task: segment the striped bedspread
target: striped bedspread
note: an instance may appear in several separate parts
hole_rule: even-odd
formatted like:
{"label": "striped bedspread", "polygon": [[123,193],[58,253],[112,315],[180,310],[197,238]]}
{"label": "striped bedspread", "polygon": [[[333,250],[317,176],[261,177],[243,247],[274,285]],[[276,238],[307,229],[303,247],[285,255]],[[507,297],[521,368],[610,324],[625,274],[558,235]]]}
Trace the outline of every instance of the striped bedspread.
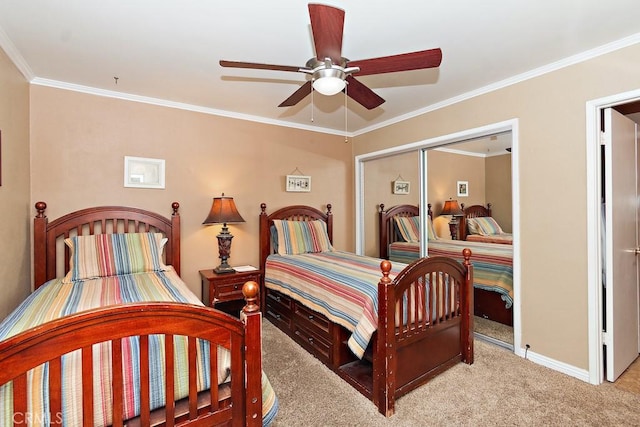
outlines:
{"label": "striped bedspread", "polygon": [[[438,239],[428,241],[428,256],[445,256],[453,258],[461,262],[463,261],[462,250],[467,247],[472,251],[471,262],[474,268],[474,287],[500,293],[507,309],[513,305],[513,245],[451,240],[442,240]],[[390,261],[410,262],[418,258],[420,253],[419,243],[403,242],[394,242],[389,245],[389,257]]]}
{"label": "striped bedspread", "polygon": [[393,262],[410,263],[419,258],[420,258],[420,242],[412,242],[398,241],[390,244],[389,247],[389,260]]}
{"label": "striped bedspread", "polygon": [[[53,280],[37,289],[11,314],[0,325],[0,341],[30,328],[60,317],[93,308],[116,304],[150,301],[179,302],[202,305],[171,267],[167,271],[132,274],[65,283],[60,279]],[[95,418],[94,425],[101,426],[112,424],[110,343],[105,343],[94,346],[94,371],[100,371],[100,375],[94,376],[100,383],[94,385]],[[81,353],[77,351],[63,357],[63,408],[62,421],[65,426],[78,425],[83,408],[81,390],[73,384],[81,378]],[[124,412],[125,419],[137,416],[139,412],[139,338],[133,337],[123,341],[124,379]],[[165,405],[164,386],[164,336],[149,336],[150,368],[150,397],[152,410]],[[48,381],[47,364],[30,371],[28,378],[30,391],[29,408],[34,420],[42,421],[41,425],[48,425]],[[177,399],[188,396],[188,380],[187,341],[185,337],[174,337],[176,365],[175,394]],[[198,350],[198,389],[203,390],[209,389],[209,346],[201,341]],[[278,402],[268,381],[263,374],[263,422],[269,424],[277,412]],[[11,425],[12,401],[11,384],[0,387],[0,424]],[[221,384],[228,380],[229,351],[218,351],[218,379]]]}
{"label": "striped bedspread", "polygon": [[[352,332],[347,344],[356,356],[362,357],[378,323],[377,309],[378,305],[377,287],[382,275],[380,268],[381,259],[362,256],[340,251],[330,251],[318,253],[295,255],[271,255],[267,258],[265,270],[265,286],[287,295],[301,302],[310,308],[323,314],[334,322],[343,326]],[[393,278],[407,265],[399,263],[393,263],[390,277]]]}
{"label": "striped bedspread", "polygon": [[483,235],[471,234],[467,235],[466,240],[467,241],[479,242],[488,243],[504,244],[513,245],[513,235],[509,233],[505,233],[501,234],[496,234],[487,236]]}

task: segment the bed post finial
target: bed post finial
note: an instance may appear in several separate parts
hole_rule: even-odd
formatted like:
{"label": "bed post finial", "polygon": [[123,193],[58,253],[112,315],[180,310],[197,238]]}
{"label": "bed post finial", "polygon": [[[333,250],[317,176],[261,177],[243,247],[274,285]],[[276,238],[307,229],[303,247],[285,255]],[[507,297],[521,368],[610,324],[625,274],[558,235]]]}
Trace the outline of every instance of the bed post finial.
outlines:
{"label": "bed post finial", "polygon": [[248,281],[243,285],[242,292],[245,298],[246,304],[242,311],[245,313],[251,313],[256,312],[260,310],[260,305],[256,302],[258,301],[259,285],[254,281]]}
{"label": "bed post finial", "polygon": [[173,202],[171,206],[172,206],[172,214],[173,216],[178,215],[178,211],[179,207],[180,206],[178,202]]}
{"label": "bed post finial", "polygon": [[261,210],[261,214],[266,214],[266,203],[261,203],[260,206]]}
{"label": "bed post finial", "polygon": [[462,252],[464,259],[464,263],[463,263],[467,268],[470,264],[471,266],[470,260],[471,254],[472,256],[472,251],[468,248],[464,248]]}
{"label": "bed post finial", "polygon": [[327,214],[330,215],[332,214],[331,209],[332,209],[332,205],[330,204],[331,203],[327,204]]}
{"label": "bed post finial", "polygon": [[35,207],[37,211],[37,213],[36,217],[39,218],[43,218],[45,217],[44,213],[47,207],[46,203],[42,201],[40,201],[35,203]]}
{"label": "bed post finial", "polygon": [[392,282],[391,281],[390,277],[389,279],[389,274],[392,267],[391,261],[387,260],[382,260],[380,266],[383,276],[384,277],[380,280],[382,281],[386,283]]}
{"label": "bed post finial", "polygon": [[384,206],[385,206],[382,202],[379,206],[379,210],[380,212],[384,212]]}

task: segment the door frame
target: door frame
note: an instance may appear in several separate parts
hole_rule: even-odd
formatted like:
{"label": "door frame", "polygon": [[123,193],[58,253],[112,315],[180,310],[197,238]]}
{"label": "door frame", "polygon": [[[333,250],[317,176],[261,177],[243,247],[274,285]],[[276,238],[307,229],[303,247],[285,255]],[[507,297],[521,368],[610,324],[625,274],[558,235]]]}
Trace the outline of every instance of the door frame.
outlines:
{"label": "door frame", "polygon": [[[415,151],[421,152],[425,149],[441,146],[470,139],[509,131],[512,135],[511,169],[512,189],[512,223],[513,245],[513,285],[514,289],[513,308],[513,325],[514,341],[513,350],[515,354],[525,358],[526,350],[522,347],[521,330],[521,293],[520,240],[520,201],[519,145],[519,119],[516,118],[483,126],[445,135],[364,154],[355,157],[355,217],[356,221],[355,232],[355,253],[364,254],[364,202],[363,191],[365,182],[364,171],[364,162],[382,158],[397,154]],[[420,181],[420,202],[421,212],[426,212],[426,187],[422,175]],[[421,230],[421,242],[426,239],[426,231],[423,226]],[[422,165],[419,173],[423,175],[426,169]]]}
{"label": "door frame", "polygon": [[602,123],[601,118],[601,113],[603,109],[640,100],[640,90],[635,90],[588,101],[586,105],[586,162],[587,204],[586,208],[587,216],[587,265],[588,297],[588,338],[589,360],[589,383],[594,384],[601,384],[604,380],[604,359],[603,355],[602,316],[603,310],[601,273],[602,269],[601,254],[601,207],[600,209],[602,175],[601,170],[600,131]]}

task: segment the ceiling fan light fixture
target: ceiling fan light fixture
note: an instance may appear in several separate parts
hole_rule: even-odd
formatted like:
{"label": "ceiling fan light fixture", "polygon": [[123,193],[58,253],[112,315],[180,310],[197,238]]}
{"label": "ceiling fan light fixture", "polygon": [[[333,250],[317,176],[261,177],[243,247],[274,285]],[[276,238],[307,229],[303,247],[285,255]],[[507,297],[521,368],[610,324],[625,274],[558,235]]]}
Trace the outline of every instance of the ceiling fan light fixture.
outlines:
{"label": "ceiling fan light fixture", "polygon": [[315,90],[323,95],[330,96],[334,95],[342,91],[346,87],[345,74],[342,69],[334,68],[324,68],[314,72],[313,76],[314,78],[312,85]]}

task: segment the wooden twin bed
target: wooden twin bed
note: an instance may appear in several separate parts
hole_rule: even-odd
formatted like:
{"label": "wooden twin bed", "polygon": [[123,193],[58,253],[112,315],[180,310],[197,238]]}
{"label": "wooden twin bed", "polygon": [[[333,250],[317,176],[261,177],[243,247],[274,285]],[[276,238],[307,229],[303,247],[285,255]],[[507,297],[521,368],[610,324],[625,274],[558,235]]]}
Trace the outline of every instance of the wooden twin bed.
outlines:
{"label": "wooden twin bed", "polygon": [[512,235],[507,233],[502,233],[495,235],[488,235],[472,234],[469,229],[469,219],[476,218],[488,218],[492,217],[491,203],[488,203],[486,207],[482,205],[473,205],[466,207],[462,202],[461,207],[465,215],[460,218],[458,235],[461,240],[488,243],[504,244],[513,245],[513,240]]}
{"label": "wooden twin bed", "polygon": [[[429,255],[444,255],[460,260],[458,253],[460,247],[469,247],[473,253],[472,263],[474,267],[474,314],[481,317],[509,326],[513,325],[512,297],[510,296],[513,284],[512,259],[512,245],[480,242],[476,241],[457,241],[430,239],[428,245]],[[419,216],[419,207],[414,205],[397,205],[385,209],[385,204],[380,204],[379,217],[379,233],[380,237],[379,252],[381,258],[406,262],[420,257],[420,242],[402,242],[395,223],[395,217],[414,217]],[[491,212],[478,204],[467,208],[464,213],[470,217],[486,216]],[[431,204],[428,204],[428,216],[432,219]],[[465,228],[464,217],[461,223],[460,232]]]}
{"label": "wooden twin bed", "polygon": [[[45,214],[46,204],[39,201],[34,222],[34,259],[36,291],[11,315],[0,324],[3,339],[0,344],[0,390],[5,407],[14,408],[0,422],[21,425],[30,421],[47,425],[213,425],[261,425],[263,416],[261,354],[261,319],[257,283],[246,283],[243,289],[246,300],[242,321],[214,309],[198,305],[195,295],[188,296],[188,304],[159,298],[162,302],[141,301],[104,306],[98,300],[94,308],[75,312],[69,308],[79,302],[72,298],[63,303],[71,314],[52,319],[39,319],[54,303],[53,299],[38,312],[29,314],[28,303],[42,297],[46,303],[55,284],[60,283],[55,293],[74,292],[82,287],[81,299],[102,298],[91,294],[98,283],[94,279],[68,283],[51,279],[67,275],[74,255],[61,240],[92,234],[95,239],[107,238],[116,239],[137,237],[143,233],[162,233],[167,239],[164,249],[166,272],[138,273],[105,278],[120,283],[110,293],[117,293],[132,276],[157,277],[172,292],[181,289],[182,284],[171,282],[180,272],[180,220],[177,203],[173,203],[170,219],[142,209],[115,206],[84,209],[49,222]],[[31,317],[36,325],[22,332],[14,330]],[[159,362],[154,356],[161,353],[167,356]],[[202,381],[211,385],[203,390],[198,384]],[[178,396],[176,390],[185,390],[186,397]],[[128,359],[139,350],[140,358]],[[152,383],[160,382],[162,386],[158,391]],[[49,396],[40,402],[33,396]],[[221,370],[227,377],[220,381]],[[124,385],[131,384],[134,393]]]}
{"label": "wooden twin bed", "polygon": [[[333,250],[323,238],[333,241],[333,215],[329,204],[325,213],[312,207],[300,205],[285,207],[268,214],[262,203],[260,217],[260,267],[265,272],[262,299],[262,306],[265,317],[373,402],[384,416],[393,415],[395,408],[395,400],[458,362],[473,363],[473,318],[471,314],[473,295],[471,288],[473,269],[469,261],[470,251],[465,249],[462,263],[443,257],[433,257],[393,268],[389,261],[355,255]],[[283,245],[295,241],[297,237],[282,230],[304,229],[317,251],[281,254]],[[346,293],[357,312],[361,319],[356,325],[351,324],[336,306],[336,300]],[[370,341],[356,339],[368,334]]]}

